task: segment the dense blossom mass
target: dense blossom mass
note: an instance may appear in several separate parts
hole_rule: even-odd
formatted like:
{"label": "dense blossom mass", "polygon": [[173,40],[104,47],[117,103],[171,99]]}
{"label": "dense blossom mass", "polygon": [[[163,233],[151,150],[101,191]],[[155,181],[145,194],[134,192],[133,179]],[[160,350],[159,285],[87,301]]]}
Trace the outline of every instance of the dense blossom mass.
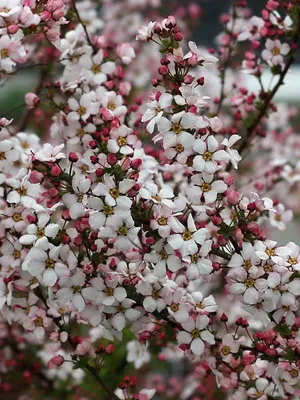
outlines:
{"label": "dense blossom mass", "polygon": [[[37,0],[0,0],[0,85],[6,85],[25,69],[32,68],[38,87],[25,95],[23,115],[10,116],[15,109],[0,114],[0,390],[16,399],[34,399],[32,388],[36,384],[39,398],[148,400],[152,398],[192,400],[225,398],[229,400],[260,399],[300,399],[300,248],[295,242],[281,243],[274,240],[274,228],[285,231],[294,215],[299,214],[300,141],[292,123],[297,110],[273,101],[295,60],[300,36],[300,4],[296,1],[267,0],[261,16],[253,16],[245,1],[234,1],[228,13],[220,17],[225,30],[217,36],[217,50],[205,49],[188,39],[203,11],[196,3],[173,11],[169,17],[160,17],[161,1],[99,1]],[[259,84],[256,92],[248,88],[249,76]],[[267,85],[262,77],[265,70],[269,70],[272,78]]]}

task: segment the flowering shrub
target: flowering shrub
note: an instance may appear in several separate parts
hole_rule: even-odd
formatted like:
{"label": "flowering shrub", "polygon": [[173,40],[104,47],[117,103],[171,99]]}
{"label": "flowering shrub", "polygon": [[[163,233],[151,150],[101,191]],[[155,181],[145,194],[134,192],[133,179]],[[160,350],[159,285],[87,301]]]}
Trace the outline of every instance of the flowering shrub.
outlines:
{"label": "flowering shrub", "polygon": [[[225,29],[217,38],[217,50],[199,48],[193,41],[185,42],[202,12],[196,4],[172,10],[173,16],[159,17],[160,1],[103,1],[100,7],[97,1],[33,0],[0,0],[0,72],[3,85],[26,67],[40,72],[37,88],[25,96],[25,112],[20,118],[10,119],[9,109],[0,116],[0,180],[1,186],[0,247],[0,387],[7,398],[100,399],[148,400],[152,399],[251,399],[300,399],[300,316],[298,311],[300,292],[300,250],[296,243],[281,244],[274,241],[274,228],[284,230],[299,211],[298,194],[300,175],[299,153],[300,141],[292,123],[297,110],[273,101],[295,60],[300,33],[300,5],[298,1],[267,1],[260,17],[253,16],[245,1],[234,1],[229,13],[220,17]],[[247,74],[257,81],[260,88],[257,93],[248,88]],[[272,79],[268,88],[262,78],[264,69],[271,71]]]}

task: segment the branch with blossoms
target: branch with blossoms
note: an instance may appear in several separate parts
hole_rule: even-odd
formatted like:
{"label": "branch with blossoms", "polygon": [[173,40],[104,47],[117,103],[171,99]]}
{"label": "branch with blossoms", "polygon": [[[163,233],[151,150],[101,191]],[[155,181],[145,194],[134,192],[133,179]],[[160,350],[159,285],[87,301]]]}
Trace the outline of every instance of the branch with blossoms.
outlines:
{"label": "branch with blossoms", "polygon": [[[32,364],[27,354],[33,351],[44,367],[32,368],[32,376],[18,376],[19,381],[40,378],[46,398],[72,395],[82,398],[149,400],[155,396],[164,399],[193,399],[225,396],[229,399],[295,399],[299,397],[299,345],[300,249],[294,241],[282,246],[274,241],[269,226],[284,230],[293,214],[281,193],[296,192],[300,175],[297,160],[300,143],[290,120],[296,113],[273,101],[295,59],[300,32],[300,5],[294,2],[267,1],[261,17],[252,16],[245,1],[236,1],[228,15],[221,16],[226,29],[219,37],[219,47],[216,51],[201,49],[192,41],[184,42],[184,33],[189,30],[172,15],[127,32],[128,16],[123,9],[133,11],[131,1],[111,3],[105,1],[101,10],[91,1],[68,2],[60,1],[25,2],[0,0],[0,70],[7,79],[30,61],[42,66],[43,74],[35,92],[25,95],[26,112],[19,122],[1,117],[0,149],[1,210],[0,217],[0,293],[1,323],[17,330],[4,329],[5,344],[0,364],[5,376],[0,387],[9,392],[13,385],[12,354],[22,348],[27,362],[16,364],[16,370]],[[251,144],[257,157],[247,171],[239,169],[244,151]],[[277,82],[266,91],[262,84],[262,68],[269,68]],[[249,92],[244,72],[257,77],[261,89],[260,93]],[[141,10],[158,14],[158,2],[140,3]],[[165,366],[164,374],[155,377],[157,359]],[[28,131],[29,123],[43,132],[42,138]],[[248,172],[261,166],[261,175],[252,177]],[[181,383],[175,376],[180,364],[182,368]],[[194,6],[189,13],[199,15],[199,9]],[[149,76],[153,87],[149,94]]]}

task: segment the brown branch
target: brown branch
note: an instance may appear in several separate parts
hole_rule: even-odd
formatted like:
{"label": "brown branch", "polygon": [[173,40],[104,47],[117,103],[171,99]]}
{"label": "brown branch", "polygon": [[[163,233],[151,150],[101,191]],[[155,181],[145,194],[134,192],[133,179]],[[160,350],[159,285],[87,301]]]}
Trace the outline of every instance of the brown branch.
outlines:
{"label": "brown branch", "polygon": [[73,7],[77,18],[79,22],[82,26],[84,30],[86,37],[87,40],[89,44],[93,49],[94,51],[94,46],[92,42],[88,32],[86,26],[82,20],[79,13],[77,8],[76,5],[76,0],[73,0]]}

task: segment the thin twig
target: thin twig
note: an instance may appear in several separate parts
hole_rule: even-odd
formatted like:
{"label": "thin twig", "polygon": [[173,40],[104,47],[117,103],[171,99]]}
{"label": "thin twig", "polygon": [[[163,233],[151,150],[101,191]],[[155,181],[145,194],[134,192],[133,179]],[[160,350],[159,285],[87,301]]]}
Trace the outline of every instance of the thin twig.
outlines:
{"label": "thin twig", "polygon": [[86,26],[82,20],[79,13],[77,8],[76,5],[76,0],[73,0],[73,7],[76,15],[79,22],[82,26],[84,30],[87,40],[90,46],[94,49],[94,46],[92,42],[88,32]]}
{"label": "thin twig", "polygon": [[[279,89],[284,83],[285,77],[291,66],[295,61],[295,51],[291,57],[290,57],[281,73],[279,78],[276,84],[271,91],[267,96],[262,107],[256,117],[252,123],[247,129],[245,134],[240,141],[239,152],[241,155],[249,145],[251,141],[255,135],[255,132],[258,126],[262,119],[265,115],[269,107],[272,100]],[[300,12],[298,15],[298,23],[297,30],[294,36],[293,40],[293,44],[296,45],[299,39],[300,29]],[[229,163],[226,168],[226,172],[230,172],[233,164]]]}

